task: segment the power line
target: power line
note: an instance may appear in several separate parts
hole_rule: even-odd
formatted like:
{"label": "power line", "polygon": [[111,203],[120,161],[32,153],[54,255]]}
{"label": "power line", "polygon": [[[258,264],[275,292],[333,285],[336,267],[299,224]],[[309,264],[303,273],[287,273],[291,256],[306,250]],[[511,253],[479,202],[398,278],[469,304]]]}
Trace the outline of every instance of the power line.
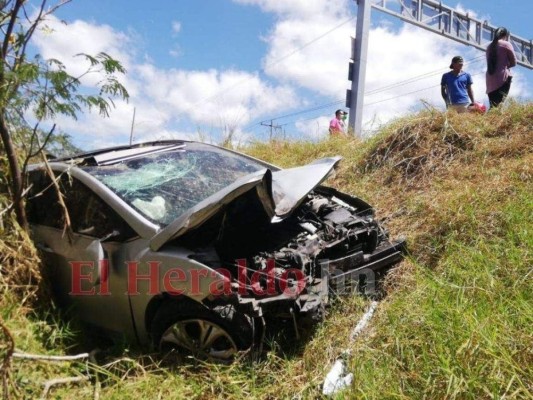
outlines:
{"label": "power line", "polygon": [[[370,103],[366,104],[366,103],[363,105],[368,106],[373,105],[384,102],[396,99],[402,97],[412,94],[424,91],[438,87],[440,87],[440,84],[436,85],[435,85],[421,89],[402,94],[397,96],[386,99],[384,99]],[[482,74],[481,72],[476,74],[471,74],[472,76],[476,76]]]}
{"label": "power line", "polygon": [[[384,91],[411,83],[413,83],[419,80],[433,76],[438,75],[443,73],[443,68],[413,77],[406,80],[395,83],[390,85],[367,92],[365,92],[365,96],[375,94]],[[472,60],[467,60],[468,63],[472,64],[480,61],[480,59],[485,57],[484,55],[473,58]]]}
{"label": "power line", "polygon": [[[274,61],[266,65],[262,68],[260,68],[260,72],[265,73],[266,68],[272,67],[304,49],[348,23],[355,19],[357,17],[351,17],[318,36],[298,47],[289,53]],[[211,101],[216,98],[242,84],[247,82],[253,78],[248,77],[243,79],[228,87],[221,90],[217,93],[195,103],[190,108],[196,107],[201,104],[207,102]]]}
{"label": "power line", "polygon": [[[366,92],[365,91],[365,96],[376,94],[382,92],[427,78],[436,75],[443,74],[444,69],[440,68],[440,69],[421,74],[401,81]],[[248,125],[245,129],[261,124],[261,122],[270,121],[282,119],[290,117],[315,111],[321,109],[330,107],[344,102],[346,100],[343,99],[332,102],[315,106],[311,108],[271,118],[265,119],[260,122],[258,122]],[[367,105],[371,105],[405,96],[411,94],[430,89],[440,86],[441,85],[436,85],[430,87],[410,92],[385,100],[381,100],[374,103],[364,104]],[[471,64],[479,61],[486,56],[482,55],[466,61]],[[313,118],[302,120],[305,121]],[[288,123],[282,124],[287,125]]]}
{"label": "power line", "polygon": [[327,31],[321,35],[302,45],[302,46],[291,52],[279,59],[265,66],[266,67],[261,70],[264,72],[265,68],[267,68],[277,64],[280,62],[302,50],[312,44],[336,30],[355,19],[357,17],[352,17],[348,19],[337,25],[331,29]]}
{"label": "power line", "polygon": [[[333,102],[317,106],[311,109],[307,109],[282,116],[275,118],[271,120],[263,120],[259,122],[255,122],[243,128],[246,130],[255,126],[259,126],[268,121],[274,121],[272,120],[287,118],[293,116],[311,112],[334,106],[338,104],[341,104],[345,102],[345,99],[341,99]],[[279,126],[284,126],[289,124],[290,122],[285,123]],[[305,119],[302,121],[306,121],[313,118]]]}
{"label": "power line", "polygon": [[[429,87],[427,87],[409,92],[396,96],[389,98],[380,100],[370,103],[366,103],[363,105],[368,106],[373,105],[403,97],[412,94],[440,87],[440,84],[436,84],[438,85],[433,85]],[[303,122],[317,118],[315,117],[308,118],[300,121]],[[482,72],[474,74],[470,74],[473,76],[477,76],[482,74]],[[296,121],[291,121],[284,124],[282,125],[286,125],[290,123]]]}
{"label": "power line", "polygon": [[[357,18],[355,16],[347,19],[320,35],[316,37],[278,59],[266,65],[259,70],[264,73],[266,69],[278,64],[286,59],[299,52],[326,36]],[[248,129],[254,126],[261,125],[267,121],[273,121],[307,113],[326,108],[342,103],[346,100],[342,99],[336,101],[291,113],[273,118],[269,118],[249,125],[244,129]],[[369,96],[401,86],[435,75],[442,73],[442,69],[440,69],[420,75],[386,86],[365,93],[365,96]],[[190,108],[198,106],[200,104],[211,101],[236,87],[248,82],[252,78],[248,77],[224,89],[194,104]],[[477,62],[476,60],[485,56],[482,55],[468,61],[470,63]],[[404,94],[406,95],[429,89],[427,88]],[[401,97],[401,95],[394,98]],[[369,105],[377,103],[370,103]]]}
{"label": "power line", "polygon": [[339,100],[331,102],[326,104],[315,106],[315,107],[299,111],[284,115],[274,118],[264,120],[264,121],[281,119],[310,112],[314,111],[335,105],[339,103],[339,102],[343,102],[346,100],[342,99],[344,100]]}

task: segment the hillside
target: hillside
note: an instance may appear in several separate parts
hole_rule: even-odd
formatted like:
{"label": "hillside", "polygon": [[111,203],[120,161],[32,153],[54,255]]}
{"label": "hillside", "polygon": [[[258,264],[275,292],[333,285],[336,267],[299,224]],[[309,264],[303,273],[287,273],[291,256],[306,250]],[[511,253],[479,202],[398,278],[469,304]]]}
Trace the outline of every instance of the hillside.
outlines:
{"label": "hillside", "polygon": [[[340,155],[344,158],[336,175],[326,184],[361,197],[374,206],[393,236],[406,235],[411,256],[387,276],[383,298],[367,331],[354,343],[349,344],[348,336],[370,301],[358,296],[337,301],[327,318],[310,339],[289,350],[273,344],[265,359],[255,364],[167,366],[154,356],[140,355],[136,349],[118,345],[100,352],[97,365],[80,362],[60,363],[12,360],[7,388],[13,398],[40,396],[45,381],[56,378],[90,376],[92,380],[52,387],[49,397],[125,399],[130,398],[319,398],[325,374],[342,349],[350,347],[349,369],[354,373],[354,383],[341,398],[444,398],[455,399],[506,398],[533,399],[533,257],[533,103],[516,103],[484,115],[449,115],[429,110],[393,122],[370,140],[361,141],[351,138],[335,138],[317,143],[276,141],[253,144],[239,150],[283,167],[299,165],[324,156]],[[91,349],[77,346],[85,337],[73,324],[62,321],[43,290],[34,295],[39,279],[38,259],[26,236],[15,229],[4,213],[0,243],[1,284],[0,314],[20,350],[42,354],[70,354]],[[0,362],[9,352],[9,341],[4,331],[0,345]]]}

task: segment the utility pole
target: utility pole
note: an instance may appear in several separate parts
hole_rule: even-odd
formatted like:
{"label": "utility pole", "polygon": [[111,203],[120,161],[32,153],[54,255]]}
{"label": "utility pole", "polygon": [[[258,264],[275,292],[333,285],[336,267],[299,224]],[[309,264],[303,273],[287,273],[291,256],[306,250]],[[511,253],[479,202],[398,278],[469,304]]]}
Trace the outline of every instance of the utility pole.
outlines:
{"label": "utility pole", "polygon": [[130,146],[132,145],[133,141],[133,137],[135,121],[136,109],[136,107],[134,107],[133,113],[132,124],[131,122],[130,138],[129,142]]}
{"label": "utility pole", "polygon": [[277,129],[281,128],[281,125],[275,125],[273,124],[273,120],[271,120],[270,123],[266,123],[266,121],[261,122],[260,124],[263,126],[271,127],[270,128],[270,136],[269,140],[271,141],[273,137],[273,130],[274,128]]}
{"label": "utility pole", "polygon": [[355,136],[362,137],[362,124],[364,95],[368,46],[368,39],[370,23],[371,7],[370,0],[355,0],[358,4],[356,31],[355,39],[352,44],[352,54],[353,64],[350,70],[351,89],[347,94],[347,102],[346,106],[350,109],[348,126],[353,132]]}

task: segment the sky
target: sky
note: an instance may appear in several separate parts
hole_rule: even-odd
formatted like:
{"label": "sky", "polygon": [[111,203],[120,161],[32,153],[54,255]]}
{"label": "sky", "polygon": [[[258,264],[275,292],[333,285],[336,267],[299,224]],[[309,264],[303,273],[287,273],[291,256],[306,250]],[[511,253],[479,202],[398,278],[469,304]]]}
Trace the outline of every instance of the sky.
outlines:
{"label": "sky", "polygon": [[[75,145],[85,150],[159,139],[190,139],[219,143],[231,133],[232,142],[243,144],[272,138],[318,140],[328,135],[328,124],[337,108],[346,109],[344,102],[350,84],[348,77],[351,36],[355,35],[357,3],[353,0],[155,0],[151,2],[135,0],[72,0],[47,18],[45,29],[37,30],[33,39],[33,49],[44,57],[60,59],[72,75],[82,74],[87,65],[75,54],[105,52],[121,62],[128,72],[119,78],[131,95],[127,102],[117,100],[109,118],[102,118],[96,113],[85,113],[76,120],[59,117],[55,122],[59,130],[70,135]],[[372,11],[363,115],[364,135],[368,136],[390,120],[423,108],[435,107],[444,110],[444,103],[440,94],[440,77],[447,72],[452,56],[461,55],[466,59],[464,69],[473,75],[475,100],[487,104],[484,77],[485,66],[483,52],[403,22],[376,10]],[[533,0],[445,0],[444,4],[497,26],[505,26],[521,38],[532,39]],[[520,99],[532,99],[533,71],[517,65],[510,96]],[[98,81],[97,75],[83,78],[84,89],[90,91]]]}

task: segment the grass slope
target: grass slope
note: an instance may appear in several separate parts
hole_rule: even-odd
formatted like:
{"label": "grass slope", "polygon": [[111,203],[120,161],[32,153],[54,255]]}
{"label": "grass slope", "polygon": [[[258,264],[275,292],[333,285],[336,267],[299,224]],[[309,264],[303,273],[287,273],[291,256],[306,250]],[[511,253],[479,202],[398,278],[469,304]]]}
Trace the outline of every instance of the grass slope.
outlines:
{"label": "grass slope", "polygon": [[[345,158],[336,176],[328,184],[361,197],[376,206],[378,215],[385,219],[393,236],[406,235],[412,255],[386,278],[387,295],[381,302],[369,327],[356,343],[348,343],[349,333],[368,305],[368,300],[357,297],[340,300],[311,339],[297,348],[285,351],[276,348],[268,353],[265,360],[255,364],[239,363],[230,366],[196,365],[165,367],[149,356],[137,354],[135,350],[119,346],[101,356],[99,364],[12,361],[10,393],[15,397],[33,398],[41,394],[43,381],[53,378],[91,374],[93,381],[54,387],[49,396],[57,398],[93,398],[96,388],[100,398],[118,399],[151,398],[262,398],[319,398],[324,376],[341,349],[349,346],[353,352],[348,364],[355,377],[351,387],[339,394],[339,398],[405,399],[418,398],[475,399],[486,398],[533,399],[533,261],[533,192],[532,188],[533,104],[517,104],[483,115],[450,115],[428,111],[393,122],[374,138],[364,141],[346,138],[336,138],[317,143],[295,142],[257,143],[240,150],[283,167],[299,165],[320,157],[340,154]],[[83,337],[73,326],[59,320],[42,294],[38,308],[18,290],[21,280],[10,277],[8,269],[18,266],[17,249],[28,248],[23,236],[13,234],[5,220],[7,234],[2,235],[2,296],[0,300],[0,316],[15,337],[17,347],[25,351],[53,354],[73,352],[72,346]],[[5,354],[5,339],[0,348]]]}

